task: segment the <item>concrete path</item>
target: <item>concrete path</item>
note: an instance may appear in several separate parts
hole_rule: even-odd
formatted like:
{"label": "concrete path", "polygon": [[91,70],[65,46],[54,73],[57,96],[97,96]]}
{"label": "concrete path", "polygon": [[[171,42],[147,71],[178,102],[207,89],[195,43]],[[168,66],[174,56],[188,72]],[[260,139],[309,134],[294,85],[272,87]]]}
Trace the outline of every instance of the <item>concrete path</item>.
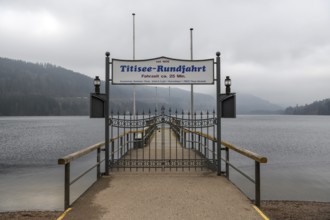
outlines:
{"label": "concrete path", "polygon": [[64,219],[69,220],[83,219],[104,220],[114,219],[118,220],[125,219],[143,219],[147,220],[156,219],[225,219],[231,220],[240,219],[263,219],[254,208],[250,201],[231,183],[226,178],[217,176],[213,173],[203,172],[177,173],[175,172],[167,173],[159,172],[157,173],[127,172],[125,173],[115,173],[108,177],[104,177],[90,188],[90,190],[81,197],[73,204],[72,209]]}

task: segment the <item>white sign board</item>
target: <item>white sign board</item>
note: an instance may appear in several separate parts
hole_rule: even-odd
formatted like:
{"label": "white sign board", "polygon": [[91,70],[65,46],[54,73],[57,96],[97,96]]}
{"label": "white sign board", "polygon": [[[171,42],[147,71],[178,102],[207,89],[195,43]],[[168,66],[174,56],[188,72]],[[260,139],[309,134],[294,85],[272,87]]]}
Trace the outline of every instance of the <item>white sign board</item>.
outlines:
{"label": "white sign board", "polygon": [[157,58],[148,60],[124,60],[112,59],[112,80],[113,84],[214,84],[214,59],[200,60],[180,60],[164,57]]}

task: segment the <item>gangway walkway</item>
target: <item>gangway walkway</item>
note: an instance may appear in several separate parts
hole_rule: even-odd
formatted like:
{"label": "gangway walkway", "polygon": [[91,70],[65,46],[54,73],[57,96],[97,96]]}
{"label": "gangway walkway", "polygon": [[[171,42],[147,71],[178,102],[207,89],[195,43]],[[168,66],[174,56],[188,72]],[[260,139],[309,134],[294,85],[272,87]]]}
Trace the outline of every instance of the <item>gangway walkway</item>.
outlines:
{"label": "gangway walkway", "polygon": [[125,220],[130,219],[135,220],[149,220],[175,219],[179,220],[190,219],[201,219],[205,220],[212,219],[236,220],[263,219],[250,201],[230,182],[224,177],[218,177],[214,172],[187,172],[183,174],[174,172],[114,172],[110,176],[104,177],[94,184],[92,188],[72,205],[72,209],[64,219],[69,220],[83,219],[104,220],[114,219],[119,220]]}

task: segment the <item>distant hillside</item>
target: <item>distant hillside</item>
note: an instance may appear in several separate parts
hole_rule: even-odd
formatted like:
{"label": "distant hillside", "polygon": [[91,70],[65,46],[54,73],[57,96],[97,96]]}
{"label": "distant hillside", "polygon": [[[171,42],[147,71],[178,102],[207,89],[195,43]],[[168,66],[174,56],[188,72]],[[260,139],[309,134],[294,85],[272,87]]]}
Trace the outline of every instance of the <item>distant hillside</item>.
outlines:
{"label": "distant hillside", "polygon": [[[184,110],[185,111],[190,111],[190,92],[188,91],[176,88],[167,88],[157,87],[157,95],[156,92],[156,86],[148,86],[136,85],[136,108],[139,113],[143,111],[147,112],[149,111],[154,112],[157,106],[159,112],[163,105],[166,109],[172,108],[173,112],[176,110],[180,113]],[[111,101],[110,106],[114,113],[126,111],[132,112],[133,94],[133,86],[127,85],[122,86],[120,85],[111,85],[110,90]],[[212,96],[203,94],[195,93],[194,96],[195,103],[194,108],[195,111],[209,110],[213,110],[215,105],[215,100]]]}
{"label": "distant hillside", "polygon": [[50,64],[35,64],[22,61],[0,58],[0,115],[12,116],[13,115],[82,115],[87,114],[88,108],[87,91],[92,90],[91,79],[81,74]]}
{"label": "distant hillside", "polygon": [[270,102],[255,96],[248,94],[237,94],[237,114],[278,114],[282,113],[283,109],[282,107],[275,104],[270,103]]}
{"label": "distant hillside", "polygon": [[321,101],[316,101],[311,104],[307,104],[303,106],[289,107],[284,111],[285,114],[296,115],[330,115],[330,99],[325,99]]}
{"label": "distant hillside", "polygon": [[[4,58],[0,58],[0,116],[22,116],[45,115],[89,115],[89,94],[94,90],[93,79],[79,73],[57,66],[50,64],[38,64]],[[190,110],[190,91],[174,88],[167,88],[157,87],[157,95],[156,92],[156,86],[142,86],[136,86],[136,108],[138,112],[149,111],[154,112],[157,105],[159,110],[163,105],[167,110],[170,106],[173,111],[177,109],[179,114],[183,110],[186,112]],[[281,112],[281,107],[270,103],[267,101],[251,95],[241,94],[237,94],[237,114],[272,114]],[[115,113],[130,112],[132,111],[133,86],[125,85],[111,85],[110,90],[110,110]],[[194,93],[194,105],[195,111],[207,110],[211,111],[215,110],[216,102],[214,97],[204,94]],[[101,88],[101,92],[104,92],[104,82],[102,82]]]}
{"label": "distant hillside", "polygon": [[[93,79],[84,75],[50,64],[35,64],[22,61],[0,58],[0,116],[39,115],[89,115],[89,94],[94,90]],[[168,88],[162,88],[158,87],[156,96],[155,87],[143,86],[136,86],[136,107],[139,112],[151,110],[153,112],[157,105],[159,109],[164,105],[167,109],[170,104],[173,110],[178,109],[179,112],[190,109],[190,91],[171,88],[171,98]],[[114,85],[110,87],[110,94],[111,98],[110,107],[113,112],[132,111],[132,100],[133,86],[126,86]],[[215,105],[215,101],[212,96],[201,94],[195,94],[195,111],[213,109]],[[104,91],[104,81],[100,89]]]}

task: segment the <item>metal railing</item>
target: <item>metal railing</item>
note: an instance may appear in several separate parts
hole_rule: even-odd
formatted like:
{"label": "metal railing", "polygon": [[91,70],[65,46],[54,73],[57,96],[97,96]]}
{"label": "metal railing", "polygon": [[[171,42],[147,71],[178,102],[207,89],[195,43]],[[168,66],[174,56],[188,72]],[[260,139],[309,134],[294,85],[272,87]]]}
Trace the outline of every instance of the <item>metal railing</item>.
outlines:
{"label": "metal railing", "polygon": [[[96,167],[97,169],[97,181],[101,176],[101,169],[100,165],[104,160],[105,159],[101,160],[101,149],[104,145],[104,142],[101,142],[94,145],[88,147],[79,151],[73,153],[59,159],[58,158],[58,163],[59,165],[63,165],[65,166],[64,179],[64,209],[66,209],[70,207],[70,186],[76,182],[81,178],[92,170]],[[71,162],[77,159],[94,151],[96,150],[97,152],[97,160],[96,164],[91,167],[78,176],[71,180],[70,171],[70,166]]]}
{"label": "metal railing", "polygon": [[[100,153],[105,142],[101,142],[84,149],[68,155],[57,160],[59,165],[65,165],[64,192],[64,206],[66,210],[70,205],[70,186],[96,167],[97,169],[97,179],[101,178],[101,172],[100,165],[105,159],[101,160]],[[229,167],[231,167],[250,181],[255,184],[255,204],[260,208],[260,186],[261,182],[260,175],[260,163],[267,163],[267,158],[245,149],[236,146],[222,140],[221,145],[225,147],[220,149],[226,151],[225,158],[219,158],[226,163],[224,175],[229,179]],[[187,129],[179,129],[174,128],[176,134],[181,141],[184,147],[188,147],[187,144],[190,144],[189,148],[198,153],[208,161],[207,166],[214,171],[218,162],[216,149],[217,139],[208,134],[203,133],[199,131],[194,131]],[[157,128],[155,125],[143,130],[134,130],[127,131],[110,140],[111,152],[111,158],[107,165],[111,165],[112,163],[121,158],[130,150],[135,148],[136,139],[135,138],[136,134],[141,134],[142,136],[142,147],[150,142],[153,133]],[[96,150],[97,152],[97,163],[71,181],[70,176],[70,163],[75,160]],[[255,161],[255,177],[254,179],[233,165],[229,159],[229,149]]]}
{"label": "metal railing", "polygon": [[[231,167],[253,183],[255,184],[255,202],[256,206],[260,207],[261,193],[261,187],[260,168],[260,164],[263,163],[267,163],[267,157],[265,157],[245,149],[236,146],[227,142],[223,141],[220,143],[225,147],[226,155],[226,159],[222,158],[220,159],[226,163],[226,176],[229,180],[229,167]],[[236,152],[242,155],[255,161],[255,177],[254,179],[242,171],[240,170],[231,163],[230,164],[229,155],[229,150],[235,151]]]}
{"label": "metal railing", "polygon": [[[106,159],[101,160],[101,150],[105,150],[104,149],[105,142],[101,142],[94,145],[88,147],[76,152],[70,154],[58,159],[58,165],[64,165],[64,208],[66,209],[70,207],[70,186],[76,182],[96,167],[96,171],[97,181],[101,176],[101,165]],[[134,148],[134,144],[138,141],[135,138],[136,134],[142,134],[142,138],[143,144],[146,144],[150,139],[152,133],[155,127],[148,127],[143,130],[126,131],[116,137],[115,137],[110,140],[110,144],[112,152],[111,153],[111,161],[114,161],[114,157],[116,154],[120,158],[124,156],[131,148]],[[71,162],[80,158],[94,151],[98,151],[97,152],[96,160],[97,158],[96,164],[86,170],[72,180],[71,179]]]}
{"label": "metal railing", "polygon": [[[229,166],[235,170],[246,178],[254,184],[255,184],[255,205],[260,207],[261,195],[261,189],[260,166],[261,163],[267,163],[267,157],[262,156],[256,153],[250,151],[243,148],[238,147],[225,141],[221,141],[221,145],[225,147],[220,149],[225,151],[225,158],[220,159],[226,163],[224,175],[225,174],[227,179],[229,180]],[[196,137],[193,138],[195,145],[204,146],[204,149],[207,148],[211,155],[204,154],[203,151],[200,151],[201,154],[210,160],[210,163],[215,166],[218,161],[216,157],[216,148],[214,147],[217,142],[217,139],[207,134],[197,131],[187,130],[183,131],[186,133],[190,133]],[[235,166],[230,162],[229,151],[230,150],[234,151],[246,157],[255,161],[255,177],[253,178]],[[206,139],[212,142],[212,149],[206,147],[210,143],[206,143]],[[199,147],[196,151],[200,149]],[[204,144],[203,142],[204,139]]]}

